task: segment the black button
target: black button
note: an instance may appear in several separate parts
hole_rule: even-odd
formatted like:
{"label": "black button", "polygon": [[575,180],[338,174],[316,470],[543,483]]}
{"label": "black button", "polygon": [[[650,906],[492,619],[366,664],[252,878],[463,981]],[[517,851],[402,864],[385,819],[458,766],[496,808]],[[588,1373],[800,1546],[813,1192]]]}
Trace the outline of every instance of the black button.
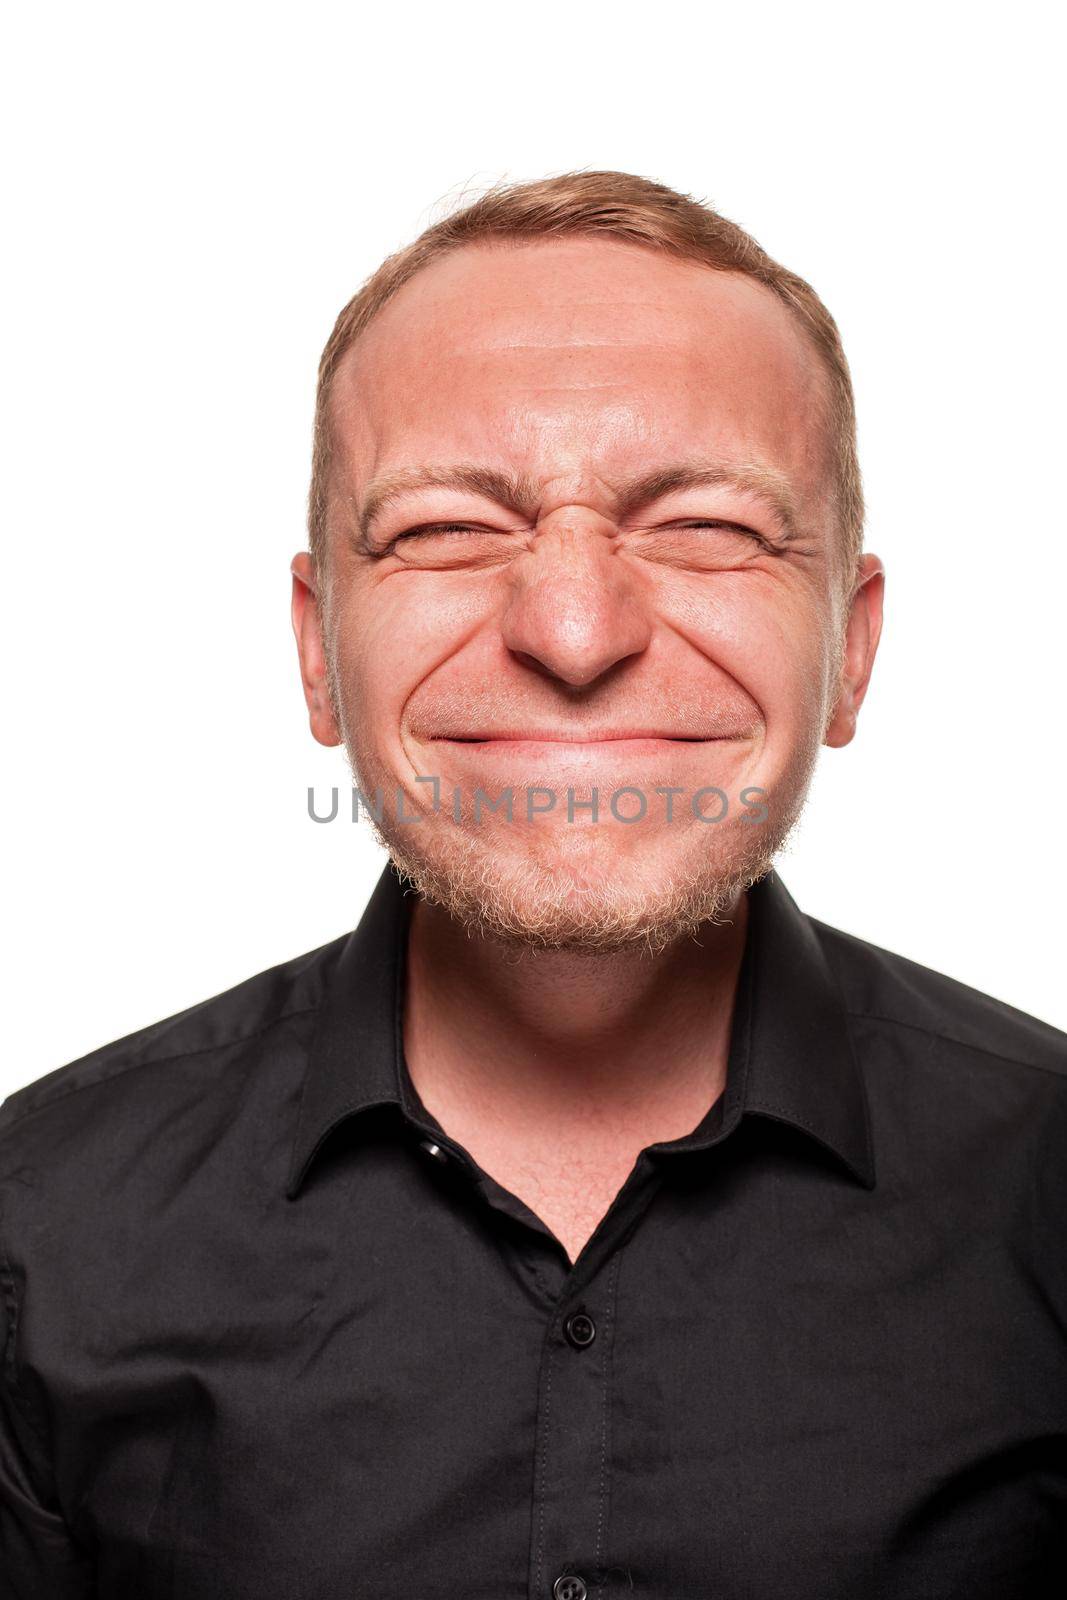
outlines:
{"label": "black button", "polygon": [[442,1165],[447,1164],[450,1158],[448,1152],[442,1147],[430,1139],[420,1141],[419,1147]]}
{"label": "black button", "polygon": [[586,1583],[580,1576],[573,1574],[566,1574],[559,1577],[555,1580],[552,1593],[555,1600],[587,1600],[588,1591]]}
{"label": "black button", "polygon": [[589,1346],[595,1338],[596,1334],[595,1324],[590,1316],[586,1312],[579,1310],[570,1315],[566,1320],[564,1326],[565,1336],[572,1346],[579,1349]]}

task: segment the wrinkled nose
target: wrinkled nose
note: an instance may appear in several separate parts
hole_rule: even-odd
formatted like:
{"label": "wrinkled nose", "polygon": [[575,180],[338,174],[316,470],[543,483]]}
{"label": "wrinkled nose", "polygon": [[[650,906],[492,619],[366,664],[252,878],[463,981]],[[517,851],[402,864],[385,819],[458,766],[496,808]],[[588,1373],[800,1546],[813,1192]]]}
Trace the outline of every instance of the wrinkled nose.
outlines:
{"label": "wrinkled nose", "polygon": [[531,666],[576,689],[591,685],[620,663],[646,649],[651,637],[651,617],[634,577],[618,556],[610,525],[597,515],[571,516],[558,512],[539,530],[533,547],[515,566],[515,588],[501,624],[504,641],[511,651]]}

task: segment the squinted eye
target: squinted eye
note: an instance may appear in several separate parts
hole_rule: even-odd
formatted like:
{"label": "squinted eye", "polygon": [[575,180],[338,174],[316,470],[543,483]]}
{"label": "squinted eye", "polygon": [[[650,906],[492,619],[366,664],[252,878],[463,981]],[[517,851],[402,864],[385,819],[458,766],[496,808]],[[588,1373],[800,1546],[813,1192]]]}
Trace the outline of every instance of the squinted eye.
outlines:
{"label": "squinted eye", "polygon": [[692,519],[671,526],[675,528],[684,529],[718,531],[742,536],[756,542],[762,548],[771,550],[775,547],[754,529],[745,525],[721,519]]}
{"label": "squinted eye", "polygon": [[477,567],[502,561],[514,553],[515,545],[506,532],[483,525],[460,522],[429,522],[408,528],[388,541],[377,553],[381,557],[393,556],[404,565],[422,567]]}
{"label": "squinted eye", "polygon": [[757,565],[761,555],[781,553],[773,543],[751,526],[728,520],[711,518],[690,518],[654,525],[635,531],[631,536],[631,550],[644,559],[695,571],[717,571],[736,570]]}
{"label": "squinted eye", "polygon": [[473,534],[488,531],[477,526],[461,523],[428,523],[408,530],[396,537],[391,543],[396,543],[403,539],[409,539],[416,538],[430,534]]}

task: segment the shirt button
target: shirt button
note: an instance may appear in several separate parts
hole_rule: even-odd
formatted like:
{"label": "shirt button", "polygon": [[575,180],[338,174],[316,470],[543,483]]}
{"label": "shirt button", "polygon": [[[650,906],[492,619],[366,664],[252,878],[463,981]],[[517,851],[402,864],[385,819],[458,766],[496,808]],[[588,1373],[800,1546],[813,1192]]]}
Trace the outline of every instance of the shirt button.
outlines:
{"label": "shirt button", "polygon": [[449,1155],[440,1145],[430,1139],[420,1140],[419,1148],[425,1152],[442,1165],[448,1164]]}
{"label": "shirt button", "polygon": [[555,1600],[587,1600],[588,1591],[586,1583],[580,1576],[573,1574],[566,1574],[559,1577],[555,1580],[552,1593]]}
{"label": "shirt button", "polygon": [[596,1335],[596,1327],[591,1317],[585,1311],[576,1311],[567,1318],[564,1324],[565,1337],[572,1346],[578,1349],[583,1349],[592,1343]]}

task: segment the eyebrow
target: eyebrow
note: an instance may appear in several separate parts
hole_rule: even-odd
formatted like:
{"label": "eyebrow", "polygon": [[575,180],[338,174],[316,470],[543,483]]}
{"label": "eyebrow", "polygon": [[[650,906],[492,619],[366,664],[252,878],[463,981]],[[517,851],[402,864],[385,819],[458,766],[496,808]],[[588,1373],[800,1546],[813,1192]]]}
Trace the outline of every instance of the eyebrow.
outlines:
{"label": "eyebrow", "polygon": [[[674,492],[692,488],[724,486],[749,494],[763,502],[776,518],[786,542],[796,536],[798,499],[786,474],[763,463],[704,462],[667,465],[615,486],[619,516],[631,514]],[[445,488],[461,490],[492,501],[532,521],[536,517],[542,495],[532,477],[469,464],[398,469],[371,483],[357,517],[361,540],[368,545],[374,523],[388,505],[409,494],[425,488]]]}

